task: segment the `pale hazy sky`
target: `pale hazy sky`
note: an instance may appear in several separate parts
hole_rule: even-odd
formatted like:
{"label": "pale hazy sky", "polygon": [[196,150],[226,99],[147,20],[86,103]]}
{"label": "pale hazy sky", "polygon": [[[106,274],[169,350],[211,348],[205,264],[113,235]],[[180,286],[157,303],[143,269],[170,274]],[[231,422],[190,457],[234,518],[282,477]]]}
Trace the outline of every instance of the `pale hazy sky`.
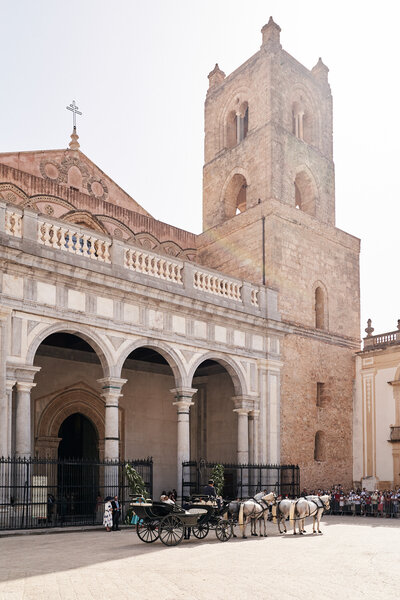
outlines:
{"label": "pale hazy sky", "polygon": [[261,28],[272,14],[281,29],[282,46],[309,69],[321,58],[330,69],[329,78],[334,100],[334,154],[336,169],[336,226],[361,238],[361,287],[362,331],[369,316],[377,333],[394,330],[400,315],[400,285],[395,272],[399,254],[399,181],[400,99],[399,48],[400,9],[394,0],[368,1],[260,0],[178,0],[172,1],[106,0],[0,0],[1,18],[0,55],[2,59],[0,97],[0,152],[61,148],[68,146],[72,126],[71,115],[65,108],[74,98],[84,114],[78,121],[81,150],[156,218],[196,233],[201,231],[203,142],[203,105],[208,84],[207,75],[217,61],[227,75],[261,47]]}

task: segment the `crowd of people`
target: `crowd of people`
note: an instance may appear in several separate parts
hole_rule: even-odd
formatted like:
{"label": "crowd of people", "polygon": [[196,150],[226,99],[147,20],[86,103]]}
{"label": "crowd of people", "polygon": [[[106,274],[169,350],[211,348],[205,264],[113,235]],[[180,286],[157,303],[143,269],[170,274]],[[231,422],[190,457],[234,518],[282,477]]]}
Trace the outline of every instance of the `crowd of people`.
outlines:
{"label": "crowd of people", "polygon": [[335,485],[329,490],[318,490],[317,492],[304,490],[301,495],[317,493],[317,495],[329,494],[331,496],[330,509],[330,514],[337,515],[356,515],[363,516],[397,518],[400,506],[400,489],[381,490],[367,491],[366,488],[358,488],[347,491],[340,485]]}

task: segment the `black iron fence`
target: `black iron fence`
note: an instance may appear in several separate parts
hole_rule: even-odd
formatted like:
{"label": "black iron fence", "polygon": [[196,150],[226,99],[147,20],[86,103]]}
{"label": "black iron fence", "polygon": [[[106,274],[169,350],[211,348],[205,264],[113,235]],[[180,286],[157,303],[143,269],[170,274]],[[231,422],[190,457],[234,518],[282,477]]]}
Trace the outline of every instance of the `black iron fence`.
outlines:
{"label": "black iron fence", "polygon": [[300,493],[300,468],[296,465],[254,465],[226,464],[201,460],[182,462],[182,496],[186,497],[202,491],[211,475],[212,469],[218,464],[223,464],[225,481],[223,492],[223,498],[242,498],[251,497],[256,493],[264,489],[289,497],[298,497]]}
{"label": "black iron fence", "polygon": [[126,463],[132,465],[141,476],[151,497],[153,490],[153,463],[151,458],[143,460],[105,461],[70,459],[49,459],[31,458],[27,459],[9,458],[0,458],[0,529],[20,529],[46,527],[102,524],[105,498],[118,494],[123,516],[129,506],[129,495],[130,491],[124,468]]}

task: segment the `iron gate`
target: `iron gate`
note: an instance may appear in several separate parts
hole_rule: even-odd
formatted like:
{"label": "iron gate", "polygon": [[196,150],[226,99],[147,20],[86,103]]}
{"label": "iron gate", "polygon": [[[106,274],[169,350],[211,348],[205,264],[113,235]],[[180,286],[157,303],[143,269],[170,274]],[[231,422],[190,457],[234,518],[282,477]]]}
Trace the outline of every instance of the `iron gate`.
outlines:
{"label": "iron gate", "polygon": [[93,525],[102,523],[104,508],[104,498],[118,494],[123,516],[129,505],[129,487],[124,468],[127,462],[141,475],[151,498],[153,489],[153,459],[116,461],[103,461],[80,459],[0,458],[0,529],[22,529],[44,527],[83,525]]}
{"label": "iron gate", "polygon": [[298,497],[300,493],[300,470],[298,465],[275,465],[231,464],[202,461],[190,461],[182,463],[182,496],[187,497],[192,494],[201,492],[210,477],[213,468],[218,464],[222,464],[224,468],[225,483],[222,496],[227,499],[252,497],[256,493],[264,489],[275,492],[284,497]]}

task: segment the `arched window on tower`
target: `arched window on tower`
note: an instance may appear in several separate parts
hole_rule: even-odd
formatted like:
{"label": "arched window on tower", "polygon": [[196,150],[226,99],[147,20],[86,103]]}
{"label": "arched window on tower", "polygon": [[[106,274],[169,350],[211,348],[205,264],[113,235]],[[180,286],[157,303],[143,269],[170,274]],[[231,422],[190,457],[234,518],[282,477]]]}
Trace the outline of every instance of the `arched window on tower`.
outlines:
{"label": "arched window on tower", "polygon": [[315,290],[315,327],[318,329],[326,329],[325,316],[325,295],[324,291],[322,287],[317,287]]}
{"label": "arched window on tower", "polygon": [[312,216],[315,216],[316,208],[316,187],[310,174],[304,171],[297,174],[294,183],[295,207]]}
{"label": "arched window on tower", "polygon": [[315,435],[314,448],[314,460],[317,461],[323,461],[325,458],[325,436],[324,432],[320,431],[317,431]]}
{"label": "arched window on tower", "polygon": [[224,197],[225,217],[229,219],[240,213],[245,211],[247,206],[247,182],[245,177],[241,174],[235,174],[230,180],[226,188]]}
{"label": "arched window on tower", "polygon": [[299,99],[292,104],[292,133],[299,139],[304,141],[309,144],[313,144],[313,124],[312,113],[305,102],[302,95]]}
{"label": "arched window on tower", "polygon": [[248,103],[244,102],[238,111],[232,110],[228,115],[226,123],[226,144],[227,148],[232,148],[243,140],[248,135],[249,113]]}

